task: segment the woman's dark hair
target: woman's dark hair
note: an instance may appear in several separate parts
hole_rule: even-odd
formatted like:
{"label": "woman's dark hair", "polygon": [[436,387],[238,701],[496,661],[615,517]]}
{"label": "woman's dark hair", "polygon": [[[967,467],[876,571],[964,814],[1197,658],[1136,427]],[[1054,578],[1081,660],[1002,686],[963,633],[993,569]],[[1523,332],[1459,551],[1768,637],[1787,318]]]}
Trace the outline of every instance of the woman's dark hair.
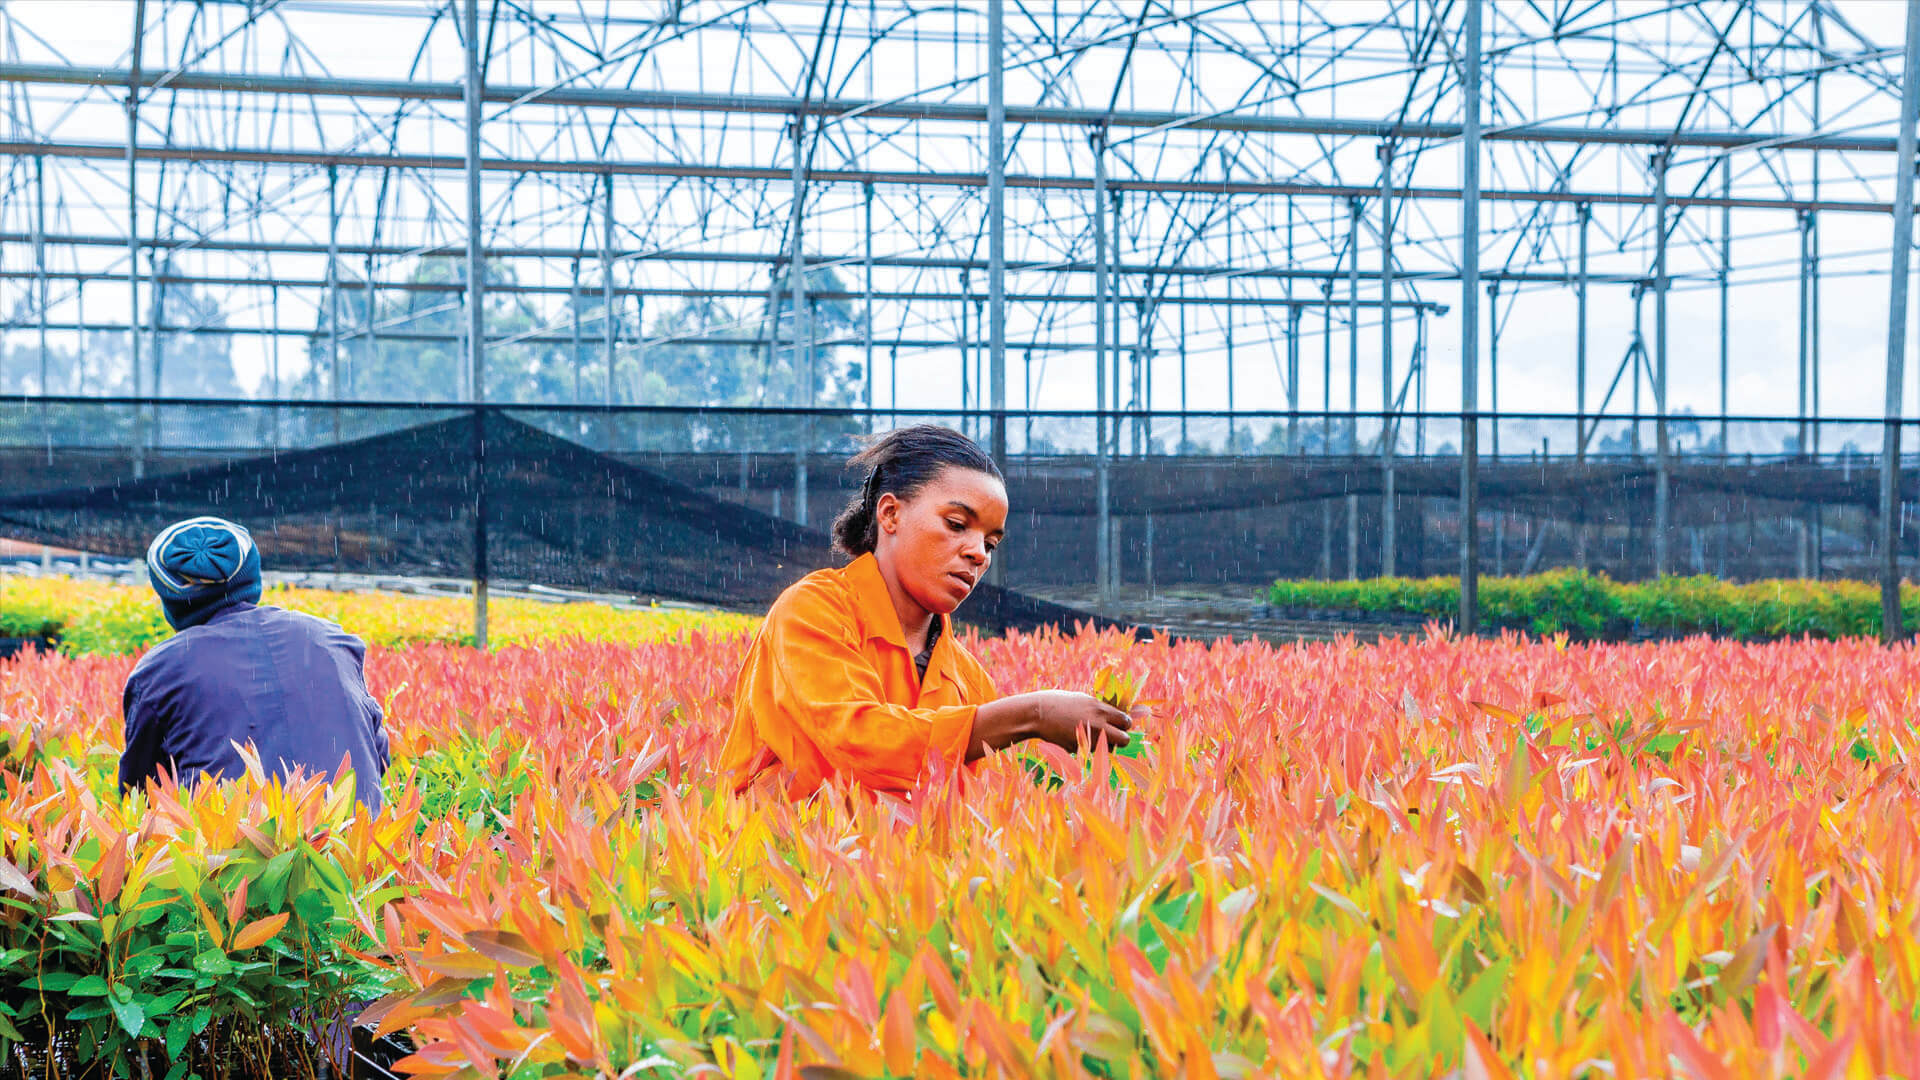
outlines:
{"label": "woman's dark hair", "polygon": [[877,502],[882,494],[891,493],[904,502],[912,499],[945,468],[953,467],[977,471],[1003,480],[994,460],[967,436],[941,425],[919,424],[886,432],[849,460],[846,467],[866,469],[863,487],[836,518],[832,531],[835,548],[853,557],[874,551],[877,544]]}

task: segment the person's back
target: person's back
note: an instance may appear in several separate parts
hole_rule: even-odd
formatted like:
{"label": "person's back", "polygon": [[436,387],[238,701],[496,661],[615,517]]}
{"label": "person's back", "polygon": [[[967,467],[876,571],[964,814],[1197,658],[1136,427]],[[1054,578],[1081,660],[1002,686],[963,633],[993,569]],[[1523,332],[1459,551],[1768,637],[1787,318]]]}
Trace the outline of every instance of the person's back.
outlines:
{"label": "person's back", "polygon": [[138,786],[166,766],[185,784],[203,774],[230,779],[243,774],[245,766],[234,744],[253,744],[264,767],[280,777],[297,765],[309,774],[331,774],[345,757],[354,769],[357,800],[375,812],[381,805],[381,780],[390,758],[379,705],[367,690],[363,679],[364,643],[330,622],[275,607],[235,602],[157,646],[142,659],[128,680],[124,698],[127,744],[119,772],[123,786]]}
{"label": "person's back", "polygon": [[283,778],[296,766],[310,775],[332,775],[345,759],[354,772],[357,800],[374,813],[381,807],[381,781],[390,759],[381,709],[364,684],[364,642],[328,621],[256,603],[262,594],[259,554],[245,528],[210,516],[180,522],[160,532],[147,553],[149,576],[177,635],[155,647],[134,667],[123,696],[126,739],[119,772],[122,788],[138,787],[167,768],[183,786],[206,776],[231,779],[244,774],[245,763],[238,746],[252,745],[269,774]]}

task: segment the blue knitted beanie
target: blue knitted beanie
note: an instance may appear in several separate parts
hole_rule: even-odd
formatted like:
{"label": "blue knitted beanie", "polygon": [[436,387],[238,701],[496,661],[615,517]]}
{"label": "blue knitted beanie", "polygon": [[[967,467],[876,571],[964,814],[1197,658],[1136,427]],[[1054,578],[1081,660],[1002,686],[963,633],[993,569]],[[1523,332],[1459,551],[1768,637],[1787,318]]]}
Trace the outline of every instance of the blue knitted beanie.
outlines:
{"label": "blue knitted beanie", "polygon": [[150,580],[163,605],[168,623],[177,630],[197,625],[230,602],[258,602],[262,588],[259,553],[246,528],[220,518],[208,516],[178,522],[161,531],[150,546],[146,557]]}

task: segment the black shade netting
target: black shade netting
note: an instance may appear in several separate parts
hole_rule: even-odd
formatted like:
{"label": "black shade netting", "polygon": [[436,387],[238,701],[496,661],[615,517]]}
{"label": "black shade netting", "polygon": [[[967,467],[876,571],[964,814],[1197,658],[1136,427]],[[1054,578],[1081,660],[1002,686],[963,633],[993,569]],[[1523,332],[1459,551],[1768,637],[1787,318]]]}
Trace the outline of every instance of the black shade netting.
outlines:
{"label": "black shade netting", "polygon": [[[46,453],[59,463],[32,468],[37,450],[14,451],[12,472],[97,482],[24,491],[32,476],[15,474],[0,497],[0,532],[17,539],[127,557],[141,557],[151,537],[170,522],[201,514],[220,515],[248,526],[269,570],[492,579],[684,600],[759,611],[808,571],[841,563],[826,534],[551,434],[500,411],[461,414],[322,447],[223,457],[212,451],[146,456],[137,471],[128,452],[63,448]],[[990,585],[981,585],[956,617],[991,632],[1088,620],[1086,613]]]}

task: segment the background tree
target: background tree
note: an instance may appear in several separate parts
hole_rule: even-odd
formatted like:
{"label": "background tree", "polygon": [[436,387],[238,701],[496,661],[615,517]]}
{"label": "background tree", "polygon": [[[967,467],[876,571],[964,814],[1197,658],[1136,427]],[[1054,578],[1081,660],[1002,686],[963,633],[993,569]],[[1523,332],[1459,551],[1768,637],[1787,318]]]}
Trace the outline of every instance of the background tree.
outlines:
{"label": "background tree", "polygon": [[[846,289],[831,268],[817,268],[806,273],[810,329],[800,347],[796,347],[790,278],[769,289],[776,299],[769,319],[766,301],[731,307],[707,296],[682,299],[650,326],[640,377],[640,399],[648,404],[706,407],[782,406],[851,409],[865,404],[865,374],[858,345],[866,329],[865,317],[844,296]],[[843,417],[708,417],[687,417],[673,425],[687,444],[703,449],[788,450],[804,437],[815,450],[832,451],[848,447],[852,436],[867,429],[864,421]],[[810,402],[806,384],[810,367],[814,384]]]}
{"label": "background tree", "polygon": [[[141,319],[143,377],[140,388],[147,396],[244,399],[233,363],[232,336],[221,332],[228,324],[221,302],[205,290],[161,282],[177,272],[172,260],[164,259],[157,265],[152,304]],[[127,396],[134,392],[127,332],[62,333],[49,340],[46,357],[47,387],[40,386],[39,313],[30,295],[17,303],[5,322],[9,329],[0,348],[0,393]],[[207,411],[145,407],[137,424],[133,407],[84,405],[52,406],[33,404],[0,414],[0,428],[9,438],[73,446],[126,447],[138,436],[148,444],[186,446],[217,439],[228,445],[247,440],[233,437],[232,425],[251,423],[238,411],[214,418]],[[155,334],[155,325],[172,329]]]}

